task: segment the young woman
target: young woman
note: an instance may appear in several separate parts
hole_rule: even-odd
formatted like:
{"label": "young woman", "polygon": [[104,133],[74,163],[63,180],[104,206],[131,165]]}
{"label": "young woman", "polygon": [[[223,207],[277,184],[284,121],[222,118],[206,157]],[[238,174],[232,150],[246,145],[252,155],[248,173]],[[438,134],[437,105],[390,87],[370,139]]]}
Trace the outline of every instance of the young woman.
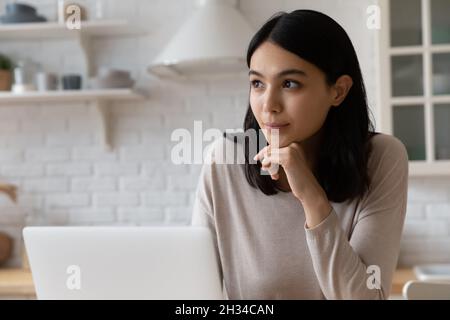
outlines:
{"label": "young woman", "polygon": [[[298,10],[293,12],[277,14],[264,24],[250,42],[247,57],[250,87],[249,104],[243,129],[263,130],[268,145],[257,152],[244,148],[246,165],[221,164],[213,159],[220,146],[235,143],[225,138],[212,147],[212,163],[204,165],[197,191],[192,224],[208,226],[212,232],[223,276],[225,297],[231,299],[386,299],[389,295],[393,273],[396,267],[407,202],[408,158],[403,144],[394,137],[374,132],[369,116],[364,85],[357,57],[350,39],[341,26],[328,16],[312,10]],[[271,146],[271,132],[278,128],[279,144]],[[268,175],[261,175],[261,169],[268,171]]]}

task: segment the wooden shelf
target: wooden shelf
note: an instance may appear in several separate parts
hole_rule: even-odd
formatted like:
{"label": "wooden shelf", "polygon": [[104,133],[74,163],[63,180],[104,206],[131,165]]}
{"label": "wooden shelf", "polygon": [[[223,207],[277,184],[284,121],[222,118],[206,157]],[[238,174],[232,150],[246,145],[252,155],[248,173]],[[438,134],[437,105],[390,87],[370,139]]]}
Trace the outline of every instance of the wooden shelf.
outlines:
{"label": "wooden shelf", "polygon": [[103,146],[105,150],[112,150],[113,146],[110,136],[110,131],[108,117],[108,110],[111,102],[118,101],[136,101],[145,99],[145,96],[131,89],[107,89],[103,90],[72,90],[54,91],[40,92],[36,91],[19,94],[8,92],[0,92],[0,106],[9,104],[20,103],[67,102],[79,101],[88,103],[91,108],[92,115],[96,120],[98,124],[98,133],[102,142]]}
{"label": "wooden shelf", "polygon": [[73,29],[75,30],[68,29],[65,25],[54,22],[28,23],[6,24],[0,26],[0,39],[5,40],[36,39],[63,38],[78,37],[82,34],[89,36],[105,36],[134,35],[142,33],[144,32],[135,27],[130,25],[126,20],[94,20],[92,21],[82,21],[80,30]]}

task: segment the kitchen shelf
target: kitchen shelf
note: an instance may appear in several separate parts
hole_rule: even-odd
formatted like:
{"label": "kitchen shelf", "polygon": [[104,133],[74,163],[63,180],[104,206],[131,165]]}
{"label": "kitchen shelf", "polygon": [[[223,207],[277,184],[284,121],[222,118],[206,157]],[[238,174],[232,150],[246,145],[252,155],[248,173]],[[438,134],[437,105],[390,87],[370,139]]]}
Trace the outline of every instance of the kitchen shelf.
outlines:
{"label": "kitchen shelf", "polygon": [[6,92],[0,92],[0,106],[13,103],[30,103],[53,102],[87,102],[91,108],[91,110],[99,125],[99,134],[105,150],[111,150],[113,146],[111,142],[108,121],[108,108],[113,101],[137,101],[145,99],[144,95],[131,89],[103,89],[101,90],[72,90],[54,91],[38,92],[38,91],[22,93],[21,94]]}
{"label": "kitchen shelf", "polygon": [[135,100],[142,99],[143,95],[131,89],[104,89],[96,90],[87,89],[85,90],[66,90],[44,91],[34,91],[23,93],[0,92],[0,104],[12,102],[39,102],[62,101],[66,102],[69,101],[105,100]]}
{"label": "kitchen shelf", "polygon": [[63,24],[56,22],[25,23],[7,24],[0,25],[0,39],[5,40],[38,39],[58,38],[65,39],[69,37],[77,37],[84,35],[92,37],[97,36],[137,35],[143,33],[141,30],[129,24],[129,22],[125,20],[93,20],[91,21],[81,21],[81,27],[79,30],[75,29],[69,29]]}
{"label": "kitchen shelf", "polygon": [[[84,61],[84,69],[79,71],[85,79],[95,76],[92,63],[92,58],[94,54],[91,44],[95,37],[115,36],[113,37],[130,35],[135,36],[145,35],[146,32],[125,20],[120,19],[110,20],[104,20],[95,20],[81,21],[80,29],[68,29],[66,25],[55,22],[26,23],[12,24],[0,24],[0,42],[5,40],[18,41],[59,39],[76,41],[82,50]],[[5,93],[0,92],[0,105],[15,103],[24,103],[57,102],[85,101],[90,105],[93,115],[99,124],[99,134],[105,149],[112,150],[108,121],[108,107],[112,101],[123,100],[131,101],[143,99],[144,96],[130,89],[110,89],[106,90],[73,90],[38,92],[29,92],[21,94]]]}
{"label": "kitchen shelf", "polygon": [[139,36],[147,34],[142,28],[137,27],[126,20],[121,19],[109,20],[93,20],[81,21],[80,29],[69,29],[65,24],[61,24],[57,22],[18,23],[10,24],[0,24],[0,40],[22,41],[27,40],[41,40],[46,39],[61,40],[72,40],[77,41],[82,51],[85,62],[84,76],[92,78],[95,74],[92,64],[92,57],[94,53],[91,46],[92,38],[101,37],[134,36]]}

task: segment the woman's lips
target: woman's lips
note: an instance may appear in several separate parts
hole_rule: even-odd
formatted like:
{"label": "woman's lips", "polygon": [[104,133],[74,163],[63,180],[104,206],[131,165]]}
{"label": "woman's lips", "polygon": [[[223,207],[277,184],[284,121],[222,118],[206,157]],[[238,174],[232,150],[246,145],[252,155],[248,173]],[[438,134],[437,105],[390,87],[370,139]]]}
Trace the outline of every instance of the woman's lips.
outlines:
{"label": "woman's lips", "polygon": [[289,125],[289,123],[266,123],[264,124],[267,129],[280,129],[285,127]]}

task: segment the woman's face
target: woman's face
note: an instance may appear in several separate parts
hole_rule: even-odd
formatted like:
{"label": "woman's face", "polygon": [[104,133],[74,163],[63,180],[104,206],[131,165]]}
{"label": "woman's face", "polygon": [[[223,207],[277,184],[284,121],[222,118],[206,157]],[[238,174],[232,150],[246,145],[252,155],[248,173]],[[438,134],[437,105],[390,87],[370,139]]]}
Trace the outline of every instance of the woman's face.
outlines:
{"label": "woman's face", "polygon": [[293,142],[302,142],[317,133],[322,126],[331,107],[335,103],[336,93],[332,86],[327,86],[325,73],[314,65],[273,43],[266,41],[257,48],[251,58],[249,75],[250,81],[250,103],[253,113],[269,144],[271,143],[270,134],[274,128],[279,130],[279,147],[284,147]]}

